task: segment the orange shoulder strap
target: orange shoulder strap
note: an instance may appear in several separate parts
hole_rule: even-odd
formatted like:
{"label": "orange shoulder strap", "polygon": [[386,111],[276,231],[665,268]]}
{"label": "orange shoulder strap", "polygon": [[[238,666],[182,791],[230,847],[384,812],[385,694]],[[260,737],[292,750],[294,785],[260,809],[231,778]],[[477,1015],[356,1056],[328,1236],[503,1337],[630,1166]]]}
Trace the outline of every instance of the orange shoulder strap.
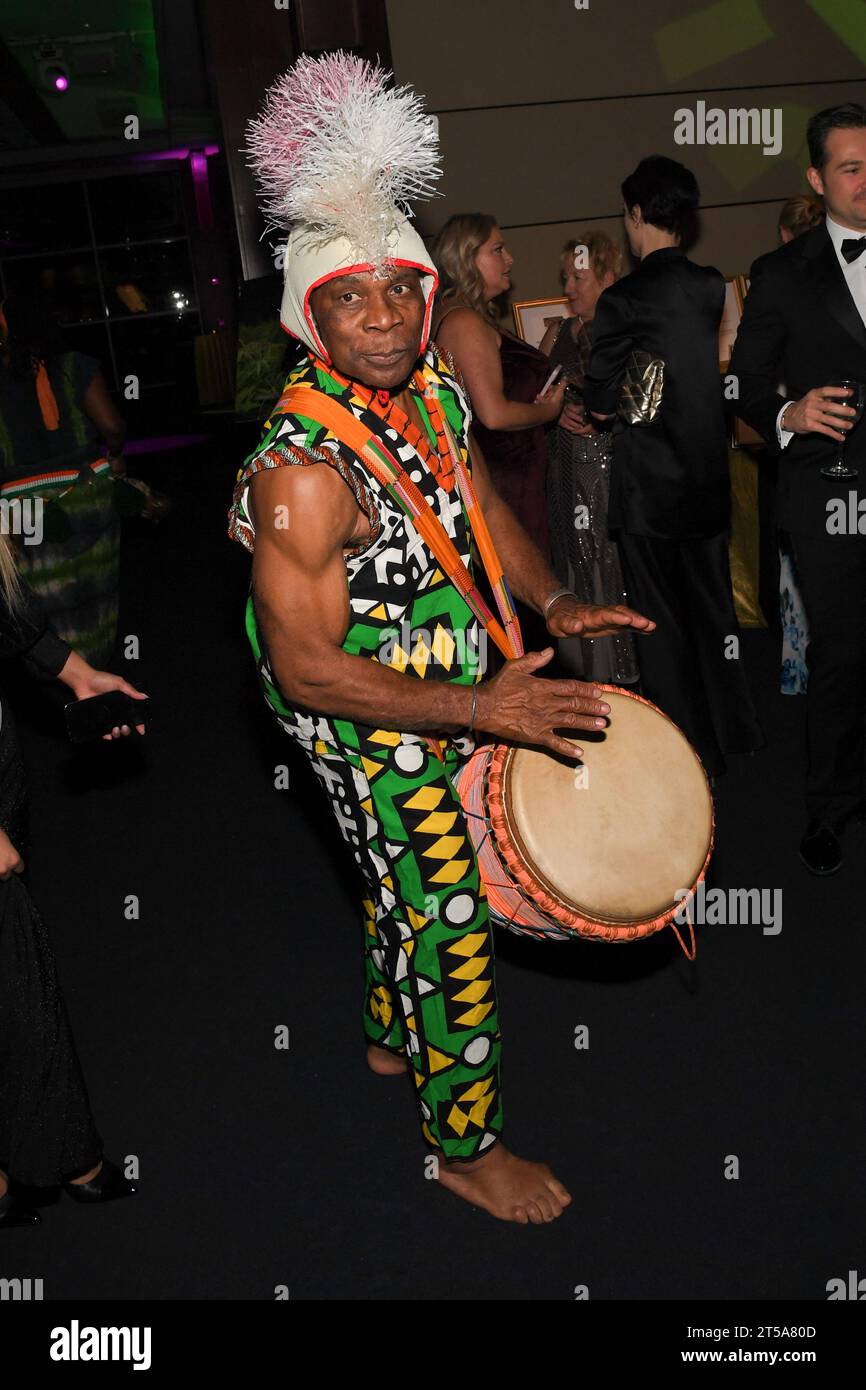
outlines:
{"label": "orange shoulder strap", "polygon": [[[362,459],[364,463],[408,514],[438,562],[508,660],[519,654],[481,595],[462,559],[426,499],[409,476],[400,461],[383,440],[374,434],[334,397],[299,383],[288,388],[278,402],[277,412],[296,414],[321,424]],[[478,548],[486,565],[492,544],[486,535],[486,544]],[[467,508],[471,522],[478,506]],[[489,575],[495,593],[496,579]]]}

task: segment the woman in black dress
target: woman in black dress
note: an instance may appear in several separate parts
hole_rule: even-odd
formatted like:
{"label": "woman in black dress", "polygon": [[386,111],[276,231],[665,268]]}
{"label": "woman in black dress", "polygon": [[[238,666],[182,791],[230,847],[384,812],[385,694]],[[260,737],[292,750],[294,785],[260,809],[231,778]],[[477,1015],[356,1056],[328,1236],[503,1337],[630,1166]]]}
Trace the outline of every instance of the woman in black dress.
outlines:
{"label": "woman in black dress", "polygon": [[[25,844],[26,783],[11,713],[5,703],[0,704],[0,1229],[38,1224],[40,1217],[10,1186],[49,1187],[60,1185],[79,1203],[103,1202],[131,1194],[136,1188],[102,1152],[102,1141],[93,1120],[46,929],[22,878],[24,864],[19,851]],[[38,600],[18,578],[6,536],[0,533],[0,655],[21,657],[33,672],[58,678],[80,699],[118,689],[138,698],[146,698],[120,677],[93,669],[53,631]],[[130,732],[124,724],[105,737],[119,737]]]}
{"label": "woman in black dress", "polygon": [[591,359],[584,383],[584,406],[590,418],[613,420],[619,408],[625,376],[648,358],[664,364],[660,407],[651,422],[614,424],[608,523],[619,544],[630,602],[658,623],[650,641],[639,644],[642,693],[677,723],[696,749],[710,777],[726,771],[725,754],[752,752],[765,744],[739,653],[739,633],[729,567],[730,487],[727,439],[718,357],[718,334],[725,294],[725,280],[716,268],[695,265],[684,255],[680,239],[699,206],[699,187],[690,169],[663,156],[646,157],[622,183],[624,227],[639,268],[604,291],[598,303],[593,330]]}

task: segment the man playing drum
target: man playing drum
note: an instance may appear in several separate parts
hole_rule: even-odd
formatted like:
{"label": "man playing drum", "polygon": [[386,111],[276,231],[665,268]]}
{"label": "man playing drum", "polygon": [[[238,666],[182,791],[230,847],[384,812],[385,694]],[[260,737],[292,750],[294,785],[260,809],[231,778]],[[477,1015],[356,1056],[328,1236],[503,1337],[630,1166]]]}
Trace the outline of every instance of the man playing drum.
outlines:
{"label": "man playing drum", "polygon": [[[365,995],[363,1020],[369,1066],[381,1076],[413,1071],[425,1142],[437,1153],[439,1182],[501,1219],[539,1224],[559,1215],[572,1198],[546,1165],[518,1158],[501,1143],[500,1036],[486,893],[452,777],[480,731],[504,740],[539,745],[574,759],[580,751],[555,729],[595,729],[610,709],[589,684],[538,678],[554,649],[522,655],[511,601],[495,556],[502,555],[507,588],[546,618],[550,636],[608,635],[624,626],[650,631],[655,624],[623,607],[593,609],[564,592],[509,508],[498,499],[476,446],[469,455],[469,404],[460,384],[427,337],[437,271],[404,213],[407,187],[416,194],[435,163],[435,134],[408,89],[386,90],[384,75],[346,54],[299,61],[271,91],[265,112],[251,128],[255,168],[273,196],[270,213],[295,222],[287,244],[281,322],[307,348],[257,446],[239,471],[228,532],[254,553],[247,625],[265,696],[282,726],[309,757],[364,878]],[[476,564],[475,536],[505,625],[499,626],[476,591],[457,580]],[[492,679],[482,681],[485,625],[511,658]],[[375,147],[389,180],[363,174],[363,152]],[[411,145],[414,162],[400,185],[400,160]]]}

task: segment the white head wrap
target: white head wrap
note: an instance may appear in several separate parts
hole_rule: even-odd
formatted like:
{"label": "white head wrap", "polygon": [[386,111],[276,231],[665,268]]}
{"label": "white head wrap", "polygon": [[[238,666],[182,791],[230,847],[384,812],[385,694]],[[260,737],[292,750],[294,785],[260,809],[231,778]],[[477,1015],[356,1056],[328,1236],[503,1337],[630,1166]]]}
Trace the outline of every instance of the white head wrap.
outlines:
{"label": "white head wrap", "polygon": [[263,209],[272,228],[293,224],[285,247],[284,288],[280,315],[282,326],[329,364],[309,303],[313,290],[336,275],[367,272],[382,275],[395,266],[413,266],[420,271],[426,307],[419,351],[426,347],[438,274],[423,242],[411,224],[409,198],[430,197],[440,173],[436,125],[426,114],[419,98],[408,87],[388,88],[389,75],[354,55],[339,52],[315,59],[305,55],[268,91],[262,113],[248,126],[250,163],[259,179]]}
{"label": "white head wrap", "polygon": [[[285,250],[284,286],[280,315],[281,324],[286,331],[300,339],[329,366],[330,357],[319,335],[310,303],[312,292],[327,280],[351,273],[372,272],[377,269],[372,262],[358,262],[353,245],[345,238],[337,238],[323,246],[311,244],[308,230],[301,225],[290,233]],[[438,283],[438,275],[423,241],[405,217],[389,238],[389,260],[392,265],[417,268],[420,273],[425,302],[425,313],[419,349],[421,354],[428,343],[433,302]]]}

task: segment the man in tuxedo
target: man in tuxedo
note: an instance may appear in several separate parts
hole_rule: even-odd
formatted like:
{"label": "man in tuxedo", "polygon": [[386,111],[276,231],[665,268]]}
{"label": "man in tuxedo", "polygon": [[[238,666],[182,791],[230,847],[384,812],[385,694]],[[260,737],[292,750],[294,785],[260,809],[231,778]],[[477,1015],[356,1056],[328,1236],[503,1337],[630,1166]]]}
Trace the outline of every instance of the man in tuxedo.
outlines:
{"label": "man in tuxedo", "polygon": [[866,106],[850,103],[819,112],[808,122],[809,184],[825,200],[826,222],[756,261],[730,368],[738,383],[738,413],[779,451],[778,521],[791,537],[809,624],[806,797],[809,819],[799,855],[810,872],[829,875],[842,865],[841,837],[845,824],[862,803],[864,761],[863,689],[866,678],[866,534],[839,534],[835,516],[857,482],[823,478],[821,469],[835,460],[837,443],[846,441],[845,457],[866,482],[866,427],[856,427],[856,413],[845,401],[850,392],[832,384],[844,378],[866,383]]}

